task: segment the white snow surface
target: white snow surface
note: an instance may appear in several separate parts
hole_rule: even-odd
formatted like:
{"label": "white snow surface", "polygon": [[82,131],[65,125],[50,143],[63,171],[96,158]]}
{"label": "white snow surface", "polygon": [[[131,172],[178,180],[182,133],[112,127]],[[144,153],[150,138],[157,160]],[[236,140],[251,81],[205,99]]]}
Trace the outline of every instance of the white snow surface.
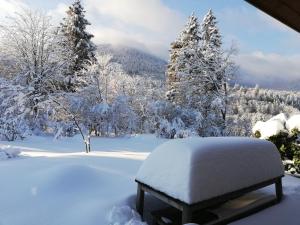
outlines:
{"label": "white snow surface", "polygon": [[[145,225],[134,211],[136,188],[134,180],[137,172],[143,161],[154,148],[166,141],[151,135],[140,135],[140,136],[117,138],[92,138],[92,154],[83,154],[84,146],[79,136],[72,138],[65,138],[54,141],[52,137],[29,137],[23,141],[9,142],[0,142],[1,145],[7,145],[21,151],[21,157],[0,161],[0,225],[7,225],[106,225]],[[294,177],[286,176],[283,180],[285,197],[281,203],[234,223],[236,225],[270,224],[275,225],[287,224],[292,225],[299,225],[300,189],[300,180]],[[162,204],[146,195],[145,207],[146,213]]]}
{"label": "white snow surface", "polygon": [[300,114],[297,114],[292,116],[287,120],[286,124],[286,128],[290,131],[291,131],[296,128],[297,129],[300,131]]}
{"label": "white snow surface", "polygon": [[278,177],[284,174],[283,166],[281,160],[280,155],[275,145],[271,142],[254,138],[238,137],[209,137],[205,138],[197,137],[191,137],[191,138],[171,140],[156,148],[152,153],[145,161],[138,172],[136,179],[145,184],[172,197],[180,200],[188,204],[191,204],[237,190],[268,180]]}

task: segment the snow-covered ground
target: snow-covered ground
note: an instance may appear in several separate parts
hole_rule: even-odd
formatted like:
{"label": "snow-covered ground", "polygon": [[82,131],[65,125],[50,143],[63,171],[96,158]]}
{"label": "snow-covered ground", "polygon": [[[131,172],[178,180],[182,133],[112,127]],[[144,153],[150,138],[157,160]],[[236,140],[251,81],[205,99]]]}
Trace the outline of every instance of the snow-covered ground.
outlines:
{"label": "snow-covered ground", "polygon": [[[110,224],[119,225],[141,225],[135,212],[131,210],[135,204],[136,185],[134,181],[135,176],[142,162],[154,148],[167,140],[157,138],[151,135],[138,135],[138,136],[118,138],[92,138],[92,152],[88,154],[84,153],[84,146],[79,136],[55,140],[51,137],[29,137],[23,141],[9,142],[0,142],[0,148],[9,148],[21,151],[20,157],[0,161],[0,225],[106,225]],[[282,203],[267,209],[254,215],[234,223],[236,225],[243,225],[264,224],[281,225],[285,224],[294,225],[299,225],[299,219],[298,210],[300,206],[300,179],[286,176],[283,181],[285,197]],[[162,204],[148,197],[146,209],[158,207]]]}

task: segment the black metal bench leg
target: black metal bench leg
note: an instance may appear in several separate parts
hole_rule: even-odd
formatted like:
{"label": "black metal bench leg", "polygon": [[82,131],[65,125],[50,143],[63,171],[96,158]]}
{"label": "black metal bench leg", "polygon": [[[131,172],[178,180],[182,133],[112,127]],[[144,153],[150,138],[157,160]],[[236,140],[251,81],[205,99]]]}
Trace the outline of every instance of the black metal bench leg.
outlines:
{"label": "black metal bench leg", "polygon": [[192,221],[192,211],[190,207],[184,207],[182,213],[182,224],[191,223]]}
{"label": "black metal bench leg", "polygon": [[283,194],[282,185],[282,178],[279,178],[275,183],[275,187],[277,200],[279,203],[282,199]]}
{"label": "black metal bench leg", "polygon": [[136,205],[136,209],[137,211],[140,215],[142,220],[143,220],[144,202],[144,190],[142,190],[142,188],[140,184],[138,184],[137,191]]}

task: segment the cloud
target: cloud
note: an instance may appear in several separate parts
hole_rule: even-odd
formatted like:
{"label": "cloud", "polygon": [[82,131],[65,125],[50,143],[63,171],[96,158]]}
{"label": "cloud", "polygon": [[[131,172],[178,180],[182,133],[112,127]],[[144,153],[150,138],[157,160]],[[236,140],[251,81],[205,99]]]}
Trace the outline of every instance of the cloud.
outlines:
{"label": "cloud", "polygon": [[52,18],[53,22],[53,23],[58,24],[62,21],[62,17],[63,19],[66,15],[66,12],[69,6],[63,3],[59,3],[55,8],[49,11],[48,10],[48,15]]}
{"label": "cloud", "polygon": [[160,0],[109,0],[85,0],[84,5],[89,13],[88,18],[92,22],[91,31],[97,35],[96,42],[108,42],[114,44],[124,44],[139,48],[143,50],[147,50],[152,53],[163,58],[167,57],[169,44],[175,39],[179,32],[183,27],[186,18],[179,12],[168,7]]}
{"label": "cloud", "polygon": [[239,7],[226,8],[222,9],[218,14],[219,21],[224,25],[225,25],[227,29],[232,30],[243,30],[247,32],[251,32],[255,33],[268,30],[283,32],[289,31],[293,30],[287,26],[269,15],[259,10],[252,7],[251,8],[244,6],[237,6]]}
{"label": "cloud", "polygon": [[[86,16],[92,25],[88,26],[88,30],[96,37],[92,40],[96,43],[108,43],[116,45],[125,45],[149,52],[162,58],[168,59],[168,50],[171,42],[174,41],[181,29],[183,28],[186,18],[181,12],[172,9],[165,5],[162,0],[84,0],[82,2],[85,9],[87,11]],[[22,8],[28,8],[23,0],[0,0],[0,19],[6,15],[10,15]],[[60,2],[53,9],[49,10],[47,14],[52,17],[54,25],[58,25],[66,14],[69,5]]]}
{"label": "cloud", "polygon": [[4,17],[12,15],[14,13],[18,12],[23,9],[27,8],[27,6],[23,1],[19,0],[0,0],[0,19],[3,19]]}
{"label": "cloud", "polygon": [[220,11],[217,16],[226,31],[225,40],[233,39],[237,41],[240,51],[235,60],[239,68],[239,73],[237,77],[238,82],[253,85],[258,84],[263,87],[270,88],[300,90],[300,54],[298,54],[300,47],[300,43],[299,34],[280,22],[268,15],[254,8],[250,8],[245,6],[239,6],[234,8],[226,8]]}
{"label": "cloud", "polygon": [[139,49],[145,51],[149,51],[149,50],[147,46],[144,42],[139,41],[139,35],[137,34],[124,33],[124,32],[111,28],[103,26],[103,27],[98,26],[97,28],[93,28],[96,30],[92,31],[92,32],[95,37],[94,38],[94,42],[99,43],[109,43],[113,45],[123,45],[128,46]]}
{"label": "cloud", "polygon": [[243,83],[251,84],[253,85],[257,83],[263,87],[272,87],[280,89],[295,89],[300,90],[300,63],[299,65],[300,58],[300,54],[290,55],[281,55],[272,53],[268,54],[261,52],[254,52],[249,54],[241,54],[236,57],[235,61],[239,65],[240,69],[240,73],[237,78],[237,80]]}
{"label": "cloud", "polygon": [[181,22],[180,13],[169,8],[165,5],[159,0],[121,0],[123,1],[116,0],[112,0],[108,1],[104,0],[86,0],[87,8],[91,11],[96,9],[96,13],[109,17],[122,25],[136,26],[137,27],[154,32],[164,32],[167,30],[172,30]]}
{"label": "cloud", "polygon": [[287,32],[292,30],[292,29],[278,20],[267,14],[261,11],[257,11],[257,15],[259,19],[260,20],[265,24],[263,25],[268,25],[269,27],[282,32]]}
{"label": "cloud", "polygon": [[[299,33],[290,28],[272,17],[253,7],[244,5],[246,6],[240,6],[228,8],[224,8],[217,12],[217,17],[222,29],[224,29],[224,35],[225,43],[228,39],[228,37],[236,36],[239,43],[243,50],[248,52],[253,51],[258,47],[263,50],[267,50],[270,52],[274,51],[288,53],[293,53],[297,52],[300,48],[300,44]],[[294,48],[291,48],[291,43],[293,44]],[[297,46],[297,49],[294,47]]]}

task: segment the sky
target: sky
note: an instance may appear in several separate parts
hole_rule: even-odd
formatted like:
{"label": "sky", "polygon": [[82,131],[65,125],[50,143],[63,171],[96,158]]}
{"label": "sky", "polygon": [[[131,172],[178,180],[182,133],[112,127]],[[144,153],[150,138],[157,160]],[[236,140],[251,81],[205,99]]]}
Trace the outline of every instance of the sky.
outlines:
{"label": "sky", "polygon": [[[235,60],[239,68],[237,75],[237,80],[253,85],[257,83],[263,87],[272,87],[280,89],[295,89],[300,90],[300,34],[260,11],[243,0],[81,0],[86,12],[86,17],[91,23],[89,30],[95,37],[93,41],[97,43],[110,43],[114,45],[123,45],[137,48],[155,55],[168,61],[170,43],[175,40],[190,15],[194,12],[201,22],[208,10],[212,9],[217,19],[219,28],[223,38],[224,49],[229,48],[232,44],[239,48]],[[53,18],[53,23],[59,23],[64,16],[68,5],[72,4],[73,0],[53,0],[49,1],[33,0],[0,0],[0,21],[6,16],[22,8],[28,8],[42,10]]]}

